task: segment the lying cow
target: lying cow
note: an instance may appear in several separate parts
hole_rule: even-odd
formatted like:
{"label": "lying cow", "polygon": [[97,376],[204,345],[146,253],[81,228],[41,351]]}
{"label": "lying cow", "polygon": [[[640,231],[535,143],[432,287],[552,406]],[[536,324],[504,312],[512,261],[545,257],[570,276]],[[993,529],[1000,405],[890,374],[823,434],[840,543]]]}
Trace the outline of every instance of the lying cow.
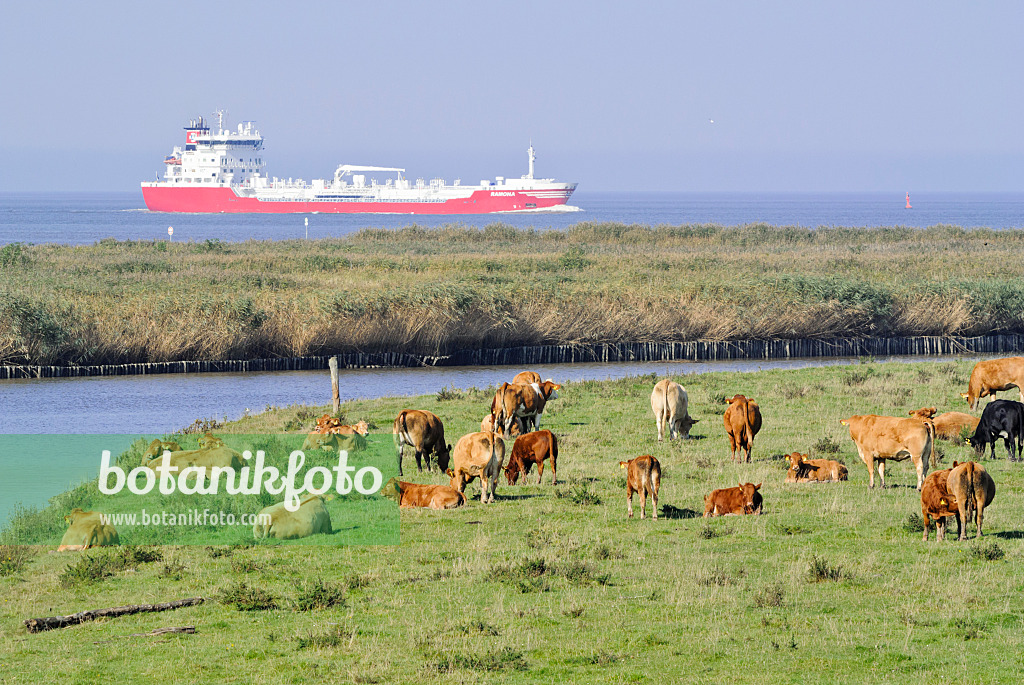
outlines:
{"label": "lying cow", "polygon": [[883,490],[885,486],[884,469],[887,460],[900,461],[910,458],[917,472],[917,490],[921,490],[929,465],[928,460],[932,453],[934,429],[929,423],[917,418],[902,418],[871,415],[856,415],[839,422],[849,428],[850,435],[856,446],[860,457],[869,470],[869,487],[874,488],[874,474],[876,462]]}
{"label": "lying cow", "polygon": [[450,487],[445,485],[435,485],[417,484],[401,481],[393,477],[385,485],[380,492],[386,497],[393,499],[398,503],[400,508],[429,508],[437,510],[458,508],[466,503],[465,495]]}
{"label": "lying cow", "polygon": [[509,434],[514,417],[522,418],[526,432],[539,429],[539,421],[548,401],[559,398],[558,389],[562,387],[549,379],[541,383],[521,384],[503,383],[498,389],[492,401],[491,412],[497,422],[503,424],[505,433]]}
{"label": "lying cow", "polygon": [[750,463],[753,439],[760,430],[762,422],[758,404],[753,400],[738,394],[733,397],[726,399],[725,403],[729,405],[724,414],[723,420],[730,444],[732,459],[735,463],[738,450],[743,449],[746,453],[746,462]]}
{"label": "lying cow", "polygon": [[461,493],[465,492],[466,485],[479,477],[481,481],[481,503],[494,502],[497,483],[505,457],[505,446],[503,440],[494,433],[477,432],[465,435],[456,443],[452,456],[453,467],[446,471],[451,480],[451,487]]}
{"label": "lying cow", "polygon": [[68,529],[63,536],[57,551],[81,551],[94,547],[119,545],[119,536],[114,526],[103,522],[101,512],[91,511],[86,512],[79,508],[74,508],[64,519],[70,524]]}
{"label": "lying cow", "polygon": [[943,541],[945,533],[946,518],[951,516],[957,518],[959,527],[958,503],[948,490],[947,481],[952,468],[933,472],[927,476],[921,491],[922,518],[924,523],[923,541],[927,541],[932,519],[935,523],[938,541]]}
{"label": "lying cow", "polygon": [[634,493],[640,494],[641,519],[645,518],[647,497],[649,493],[653,499],[652,519],[657,521],[658,501],[658,493],[660,488],[661,470],[659,461],[651,455],[643,455],[627,461],[620,461],[619,466],[627,471],[627,497],[628,517],[633,518],[632,498]]}
{"label": "lying cow", "polygon": [[262,509],[257,516],[253,529],[254,538],[300,539],[317,534],[332,534],[331,520],[321,495],[309,494],[300,500],[300,507],[295,511],[288,511],[284,501]]}
{"label": "lying cow", "polygon": [[707,518],[714,516],[756,514],[761,515],[763,500],[759,490],[762,484],[745,483],[734,487],[715,490],[705,497],[705,509],[703,517]]}
{"label": "lying cow", "polygon": [[182,449],[178,443],[174,441],[166,441],[154,439],[149,445],[146,451],[143,453],[141,462],[143,465],[155,457],[160,457],[164,451],[177,452]]}
{"label": "lying cow", "polygon": [[359,433],[345,434],[332,433],[324,434],[313,432],[308,435],[304,441],[301,448],[303,452],[307,452],[318,449],[328,450],[336,454],[342,450],[350,453],[366,449],[368,443],[365,437]]}
{"label": "lying cow", "polygon": [[164,448],[158,454],[151,454],[148,449],[142,465],[156,471],[162,464],[164,451],[169,452],[169,466],[178,468],[177,474],[189,467],[197,467],[204,468],[209,475],[211,468],[233,468],[237,473],[242,467],[243,459],[240,453],[226,446],[222,439],[207,434],[199,440],[200,448],[192,450],[173,450],[165,448],[172,446],[177,447],[177,443],[163,443]]}
{"label": "lying cow", "polygon": [[689,429],[700,420],[691,419],[688,413],[688,396],[686,390],[680,385],[668,379],[660,380],[655,386],[651,395],[651,407],[656,419],[659,442],[663,440],[665,426],[668,425],[671,441],[681,435],[685,439],[689,439]]}
{"label": "lying cow", "polygon": [[1020,401],[1024,403],[1024,357],[1011,357],[1005,358],[979,361],[975,366],[970,376],[968,392],[960,394],[969,404],[971,411],[975,411],[980,399],[990,395],[994,397],[996,392],[1017,388],[1020,395]]}
{"label": "lying cow", "polygon": [[972,521],[976,522],[977,538],[982,537],[982,530],[984,510],[993,500],[995,495],[995,485],[993,479],[981,465],[974,462],[959,463],[955,461],[947,479],[947,491],[956,499],[958,518],[958,540],[965,540],[967,523]]}
{"label": "lying cow", "polygon": [[[500,437],[506,437],[504,433],[504,427],[502,423],[498,422],[496,428],[494,418],[491,414],[487,414],[481,422],[481,432],[489,432],[493,431]],[[515,416],[508,437],[514,439],[525,433],[523,422],[518,416]]]}
{"label": "lying cow", "polygon": [[542,481],[543,462],[547,459],[550,461],[552,474],[552,485],[557,485],[556,466],[558,452],[557,437],[549,430],[545,429],[525,434],[515,439],[508,464],[505,468],[505,474],[509,485],[515,485],[520,475],[527,476],[530,472],[532,465],[536,463],[538,470],[538,486]]}
{"label": "lying cow", "polygon": [[1015,461],[1020,457],[1024,441],[1024,404],[1010,400],[996,400],[986,405],[973,437],[969,438],[968,442],[974,448],[976,456],[980,458],[984,456],[986,446],[990,446],[991,456],[995,460],[995,441],[1002,437],[1010,461]]}
{"label": "lying cow", "polygon": [[397,451],[398,469],[399,476],[403,476],[402,461],[404,446],[409,445],[413,447],[418,471],[422,472],[424,460],[428,473],[431,469],[430,454],[435,454],[438,469],[443,472],[447,470],[450,459],[451,445],[446,444],[443,425],[440,419],[431,412],[423,410],[403,410],[396,418],[393,425],[393,436]]}
{"label": "lying cow", "polygon": [[529,371],[525,371],[517,374],[512,381],[513,384],[531,384],[535,383],[540,384],[542,381],[541,377],[537,372]]}
{"label": "lying cow", "polygon": [[959,441],[962,432],[965,428],[971,432],[975,431],[979,423],[980,418],[961,412],[947,412],[936,416],[936,407],[916,409],[907,413],[911,416],[916,416],[923,419],[931,419],[935,429],[935,437],[952,441]]}
{"label": "lying cow", "polygon": [[845,481],[849,478],[846,466],[837,461],[824,459],[808,459],[809,454],[793,453],[785,457],[790,465],[785,482],[803,483],[814,482],[830,482]]}
{"label": "lying cow", "polygon": [[317,419],[316,425],[313,432],[321,434],[338,434],[345,435],[358,434],[364,436],[368,435],[369,429],[369,425],[365,420],[361,420],[357,423],[353,425],[343,425],[340,418],[331,417],[329,414],[325,414]]}

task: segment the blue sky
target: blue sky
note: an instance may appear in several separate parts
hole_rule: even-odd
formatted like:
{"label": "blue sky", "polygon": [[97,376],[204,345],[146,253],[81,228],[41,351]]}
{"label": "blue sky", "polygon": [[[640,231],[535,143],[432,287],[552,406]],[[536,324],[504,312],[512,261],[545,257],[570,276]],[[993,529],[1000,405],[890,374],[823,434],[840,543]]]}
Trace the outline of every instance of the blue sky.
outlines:
{"label": "blue sky", "polygon": [[538,174],[581,182],[580,190],[740,191],[1024,191],[1024,136],[1021,132],[1024,4],[1016,2],[514,2],[392,2],[4,3],[0,42],[0,81],[5,91],[0,115],[0,188],[7,190],[136,190],[139,181],[154,178],[188,118],[225,108],[229,122],[255,119],[266,139],[265,158],[272,176],[329,177],[338,163],[405,166],[410,176],[461,178],[466,182],[525,173],[527,142],[538,148]]}

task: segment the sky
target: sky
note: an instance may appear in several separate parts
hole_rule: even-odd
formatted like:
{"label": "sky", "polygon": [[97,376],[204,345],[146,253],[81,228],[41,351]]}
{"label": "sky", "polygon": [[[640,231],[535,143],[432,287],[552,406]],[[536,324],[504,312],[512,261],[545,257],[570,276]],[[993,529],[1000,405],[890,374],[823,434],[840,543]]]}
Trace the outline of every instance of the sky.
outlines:
{"label": "sky", "polygon": [[153,179],[190,118],[226,109],[227,124],[254,119],[265,138],[264,158],[273,177],[329,178],[340,163],[406,167],[408,176],[464,181],[525,174],[530,141],[537,151],[537,175],[578,182],[581,191],[1024,191],[1023,2],[713,1],[404,2],[67,2],[2,0],[0,35],[0,191],[138,190],[140,181]]}

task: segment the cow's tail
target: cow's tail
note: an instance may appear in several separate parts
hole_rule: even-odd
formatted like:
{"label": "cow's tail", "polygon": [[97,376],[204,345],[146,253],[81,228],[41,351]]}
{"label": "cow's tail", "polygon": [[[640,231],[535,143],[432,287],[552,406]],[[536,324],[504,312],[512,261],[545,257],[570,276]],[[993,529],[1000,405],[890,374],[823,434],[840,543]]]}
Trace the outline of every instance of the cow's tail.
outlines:
{"label": "cow's tail", "polygon": [[505,392],[508,386],[508,382],[504,382],[498,388],[492,401],[491,413],[492,419],[492,434],[496,425],[504,425],[505,417],[504,398]]}
{"label": "cow's tail", "polygon": [[650,484],[650,490],[653,497],[657,498],[660,486],[661,469],[659,463],[655,461],[651,466],[649,476]]}
{"label": "cow's tail", "polygon": [[[668,388],[666,383],[665,385],[661,386],[662,394],[662,403],[661,414],[658,418],[661,425],[663,428],[665,426],[669,419],[670,412],[668,406]],[[671,425],[669,428],[671,438]]]}
{"label": "cow's tail", "polygon": [[932,468],[936,468],[938,465],[936,451],[936,430],[933,420],[928,419],[924,421],[928,432],[931,445],[930,456],[930,464]]}
{"label": "cow's tail", "polygon": [[[977,520],[977,511],[978,511],[976,490],[975,492],[976,478],[975,463],[970,461],[966,472],[967,502],[965,503],[967,515],[968,520]],[[961,525],[966,526],[967,521],[963,521]]]}

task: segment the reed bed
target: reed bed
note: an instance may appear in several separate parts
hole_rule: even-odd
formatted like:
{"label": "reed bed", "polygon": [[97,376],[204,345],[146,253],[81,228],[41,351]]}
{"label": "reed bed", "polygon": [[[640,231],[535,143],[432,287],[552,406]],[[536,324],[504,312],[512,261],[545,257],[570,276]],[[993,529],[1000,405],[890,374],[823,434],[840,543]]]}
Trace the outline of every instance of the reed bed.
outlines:
{"label": "reed bed", "polygon": [[437,356],[465,349],[538,345],[867,336],[970,335],[1024,332],[1023,230],[965,229],[953,226],[872,228],[685,225],[651,226],[583,222],[563,231],[514,228],[497,222],[480,229],[456,224],[438,228],[366,229],[346,238],[305,241],[189,242],[103,240],[88,246],[10,244],[0,249],[0,363],[56,365],[289,357],[350,352],[397,352]]}

